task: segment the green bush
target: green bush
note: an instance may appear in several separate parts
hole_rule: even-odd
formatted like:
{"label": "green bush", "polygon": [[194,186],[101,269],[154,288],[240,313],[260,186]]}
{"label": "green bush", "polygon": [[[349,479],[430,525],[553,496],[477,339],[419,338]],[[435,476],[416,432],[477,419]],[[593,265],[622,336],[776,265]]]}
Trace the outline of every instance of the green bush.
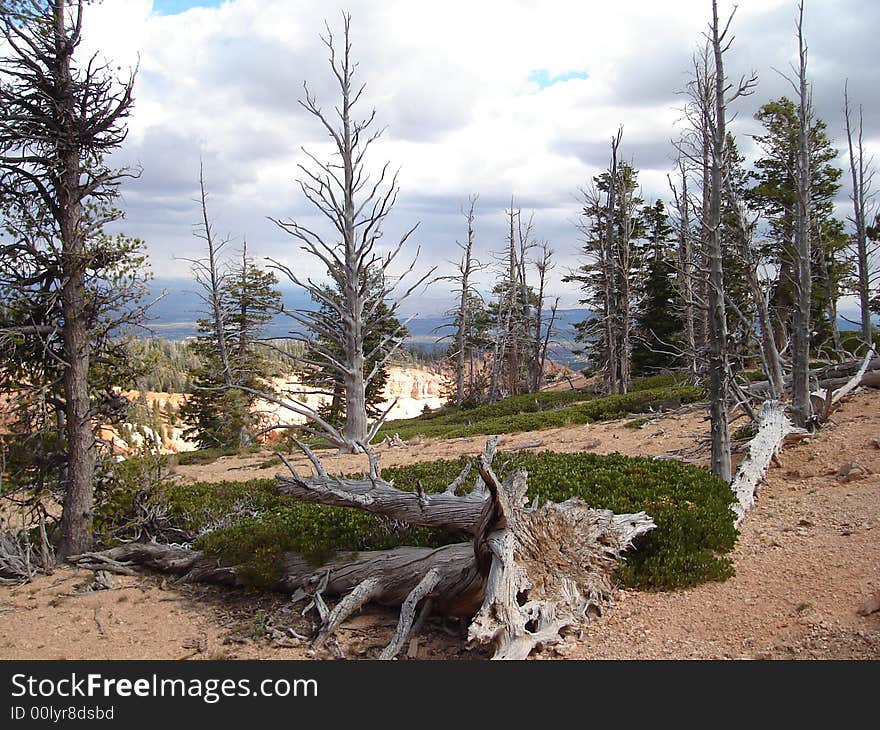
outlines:
{"label": "green bush", "polygon": [[[475,409],[460,410],[447,419],[420,420],[412,419],[389,422],[379,434],[379,438],[396,432],[405,440],[420,434],[429,437],[456,438],[476,435],[534,431],[563,426],[622,418],[629,413],[642,413],[663,408],[677,407],[682,404],[696,401],[704,397],[704,391],[696,386],[679,385],[632,391],[626,394],[590,398],[572,405],[545,410],[522,410],[523,401],[517,403],[518,410],[504,404],[513,399]],[[556,395],[574,397],[565,392]],[[536,400],[536,394],[528,397]]]}
{"label": "green bush", "polygon": [[[690,586],[709,580],[723,580],[732,575],[732,563],[723,555],[732,549],[736,536],[730,487],[701,468],[670,461],[612,455],[501,452],[496,458],[497,469],[502,476],[518,466],[529,471],[529,499],[560,502],[576,495],[592,506],[620,512],[647,511],[659,527],[640,539],[618,571],[619,578],[629,586],[650,589],[666,589]],[[255,587],[268,587],[276,579],[279,561],[284,552],[298,552],[318,566],[338,554],[406,545],[434,547],[467,539],[465,535],[411,526],[358,510],[309,504],[276,494],[274,479],[238,483],[161,485],[154,498],[164,501],[173,524],[193,536],[195,546],[217,556],[222,562],[243,566],[243,578]],[[441,491],[460,471],[466,459],[417,463],[383,470],[383,476],[402,489],[413,489],[420,480],[427,492]]]}

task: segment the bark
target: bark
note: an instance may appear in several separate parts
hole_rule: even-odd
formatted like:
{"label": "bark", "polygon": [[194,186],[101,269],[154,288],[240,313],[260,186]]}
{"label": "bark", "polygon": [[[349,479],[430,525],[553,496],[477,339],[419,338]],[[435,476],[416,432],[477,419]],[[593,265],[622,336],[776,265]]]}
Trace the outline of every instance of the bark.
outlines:
{"label": "bark", "polygon": [[796,175],[796,218],[794,276],[794,303],[791,350],[792,358],[792,383],[791,394],[794,423],[800,427],[806,427],[812,416],[809,382],[810,333],[811,329],[810,312],[812,283],[811,274],[811,177],[809,139],[809,125],[811,117],[810,102],[806,76],[806,50],[803,33],[803,5],[801,1],[797,26],[799,51],[798,82],[798,137]]}
{"label": "bark", "polygon": [[[818,421],[823,424],[829,417],[835,406],[847,395],[857,387],[865,382],[865,378],[869,366],[875,353],[873,347],[866,356],[858,370],[852,377],[844,382],[838,390],[833,390],[834,385],[827,383],[825,384],[826,392],[825,404]],[[872,375],[867,381],[867,385],[876,382],[876,377]]]}
{"label": "bark", "polygon": [[[435,549],[408,547],[343,555],[316,569],[297,554],[286,554],[278,568],[277,590],[293,594],[293,601],[307,600],[318,612],[322,622],[314,644],[322,646],[345,620],[369,602],[401,607],[400,623],[382,658],[393,658],[407,641],[419,603],[436,614],[472,619],[468,635],[471,642],[495,644],[495,659],[525,658],[533,649],[559,640],[562,629],[586,620],[591,610],[600,611],[612,594],[610,576],[617,560],[636,538],[654,528],[653,520],[643,513],[624,515],[590,508],[577,499],[525,508],[527,473],[518,469],[501,484],[491,469],[492,443],[479,461],[478,485],[465,496],[454,496],[454,486],[464,483],[465,472],[441,496],[402,492],[380,478],[371,457],[370,478],[358,483],[327,476],[312,453],[317,473],[314,479],[280,479],[280,489],[319,503],[368,509],[416,524],[438,526],[473,534],[472,540]],[[113,562],[124,567],[135,564],[178,575],[184,580],[229,585],[241,585],[237,567],[218,565],[216,558],[177,546],[133,543],[99,553],[76,556],[75,561],[91,567]],[[324,603],[324,596],[342,597],[331,612]],[[372,491],[365,485],[375,479]]]}
{"label": "bark", "polygon": [[816,255],[823,291],[827,316],[831,330],[834,355],[839,361],[843,361],[846,355],[837,323],[837,297],[829,266],[829,257],[821,237],[821,233],[818,229],[816,233],[817,240]]}
{"label": "bark", "polygon": [[679,168],[681,176],[682,186],[681,195],[675,194],[676,203],[679,213],[679,244],[678,253],[679,275],[679,285],[683,302],[683,314],[686,356],[688,360],[690,373],[696,374],[699,370],[697,353],[695,321],[694,253],[690,217],[690,204],[688,193],[687,176],[683,159],[679,161]]}
{"label": "bark", "polygon": [[618,293],[617,284],[615,223],[617,206],[616,196],[617,188],[617,173],[618,167],[617,154],[622,135],[621,129],[611,143],[612,152],[609,170],[609,188],[607,193],[604,244],[604,264],[603,276],[605,289],[606,311],[606,348],[607,352],[606,379],[610,393],[615,394],[620,392],[619,330]]}
{"label": "bark", "polygon": [[472,252],[474,240],[474,209],[476,201],[476,195],[470,199],[470,204],[466,214],[467,228],[467,237],[463,252],[459,270],[461,275],[461,288],[459,308],[459,325],[456,339],[457,343],[456,362],[456,405],[460,406],[464,400],[465,386],[465,364],[466,350],[468,345],[467,338],[469,324],[468,315],[468,302],[471,289],[471,273],[474,263]]}
{"label": "bark", "polygon": [[721,197],[723,184],[726,131],[725,117],[726,113],[725,86],[722,46],[723,34],[719,29],[717,2],[713,0],[712,44],[715,67],[714,123],[711,129],[711,158],[709,208],[707,221],[709,274],[708,287],[709,323],[708,358],[711,403],[710,412],[712,439],[711,468],[713,473],[726,481],[731,481],[731,461],[727,407],[729,386],[728,376],[727,329],[722,261],[721,216]]}
{"label": "bark", "polygon": [[509,232],[508,275],[509,282],[507,323],[507,338],[509,346],[508,361],[508,396],[518,395],[519,387],[519,335],[516,324],[516,293],[518,277],[518,270],[515,240],[514,220],[516,213],[511,199],[511,207],[509,211]]}
{"label": "bark", "polygon": [[758,318],[762,356],[766,374],[771,387],[770,392],[772,400],[781,398],[784,391],[783,369],[773,332],[769,304],[759,281],[757,271],[757,263],[753,254],[751,227],[747,219],[745,206],[737,200],[738,214],[737,218],[739,231],[739,253],[744,265],[744,271],[751,296]]}
{"label": "bark", "polygon": [[[67,365],[64,371],[64,394],[66,406],[65,434],[67,442],[68,463],[58,552],[60,557],[87,550],[92,544],[92,522],[94,501],[95,443],[91,425],[91,409],[88,380],[90,356],[89,334],[86,328],[85,235],[81,225],[83,211],[79,186],[80,170],[80,151],[73,135],[69,134],[59,140],[59,175],[57,191],[62,252],[62,268],[65,274],[62,286],[63,352]],[[64,0],[56,0],[54,6],[55,37],[60,50],[57,83],[61,89],[59,114],[64,120],[76,119],[71,62],[74,46],[67,43],[67,35]]]}

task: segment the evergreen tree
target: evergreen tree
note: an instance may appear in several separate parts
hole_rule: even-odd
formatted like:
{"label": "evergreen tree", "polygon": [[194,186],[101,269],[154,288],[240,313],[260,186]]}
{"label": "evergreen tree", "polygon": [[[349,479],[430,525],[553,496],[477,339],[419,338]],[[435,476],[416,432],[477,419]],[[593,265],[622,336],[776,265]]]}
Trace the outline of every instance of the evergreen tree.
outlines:
{"label": "evergreen tree", "polygon": [[633,372],[639,374],[674,367],[679,359],[677,348],[683,328],[679,293],[674,283],[676,253],[672,237],[674,230],[670,224],[663,202],[658,199],[653,206],[645,206],[641,211],[647,250],[642,257],[645,261],[644,272],[639,289],[641,300],[636,316],[636,336],[632,356]]}
{"label": "evergreen tree", "polygon": [[[369,273],[374,281],[364,285],[368,291],[364,309],[367,314],[364,324],[368,332],[364,340],[364,378],[375,372],[374,376],[368,379],[365,388],[365,405],[368,418],[377,419],[384,413],[380,407],[385,401],[385,389],[388,379],[388,366],[385,362],[387,354],[397,348],[409,334],[408,330],[392,313],[387,303],[378,299],[385,287],[381,280],[382,272],[374,271]],[[336,369],[323,366],[328,357],[338,361],[344,356],[337,339],[320,334],[305,341],[306,351],[302,361],[308,365],[301,373],[302,383],[330,399],[317,409],[321,417],[334,426],[342,426],[346,421],[346,403],[344,378]],[[331,328],[338,314],[335,309],[325,301],[317,300],[320,305],[316,320],[324,322]],[[338,304],[340,300],[339,292],[329,286],[325,286],[322,292],[323,297]]]}
{"label": "evergreen tree", "polygon": [[260,424],[260,418],[253,407],[257,397],[252,391],[271,393],[272,389],[267,379],[272,366],[259,341],[265,326],[281,308],[281,296],[274,273],[261,270],[248,258],[245,247],[241,263],[227,276],[223,277],[219,292],[223,337],[228,360],[228,374],[224,366],[214,317],[200,318],[197,322],[199,336],[191,348],[199,358],[199,364],[191,373],[194,390],[180,409],[180,417],[191,426],[184,431],[184,437],[195,440],[201,448],[232,448],[248,445]]}
{"label": "evergreen tree", "polygon": [[[764,253],[769,262],[777,266],[779,272],[771,301],[776,317],[776,341],[780,349],[786,345],[794,295],[792,279],[794,269],[797,190],[795,175],[798,151],[798,107],[793,101],[785,97],[763,105],[755,117],[765,128],[766,134],[754,137],[765,153],[756,163],[756,171],[749,175],[755,184],[745,195],[752,207],[763,214],[769,222],[769,236]],[[809,129],[811,203],[812,277],[816,284],[812,289],[814,320],[812,346],[820,346],[833,335],[834,315],[841,280],[851,264],[844,260],[833,216],[834,198],[840,187],[841,169],[834,164],[838,154],[827,136],[825,122],[816,118]]]}
{"label": "evergreen tree", "polygon": [[[133,78],[116,81],[108,64],[93,56],[81,62],[77,52],[83,38],[83,2],[78,0],[0,2],[0,33],[3,49],[0,64],[0,192],[8,238],[2,245],[3,277],[15,303],[4,296],[3,314],[13,319],[0,325],[13,334],[40,360],[58,359],[35,367],[39,375],[48,374],[56,432],[64,462],[58,484],[64,492],[59,552],[63,557],[91,549],[97,451],[93,425],[96,415],[91,378],[102,366],[95,350],[96,338],[106,335],[121,318],[130,322],[138,308],[136,295],[113,286],[112,275],[131,281],[130,261],[139,255],[139,243],[103,234],[104,226],[122,216],[114,206],[125,171],[111,168],[106,162],[126,137],[125,121],[131,109]],[[39,398],[43,383],[30,383]]]}

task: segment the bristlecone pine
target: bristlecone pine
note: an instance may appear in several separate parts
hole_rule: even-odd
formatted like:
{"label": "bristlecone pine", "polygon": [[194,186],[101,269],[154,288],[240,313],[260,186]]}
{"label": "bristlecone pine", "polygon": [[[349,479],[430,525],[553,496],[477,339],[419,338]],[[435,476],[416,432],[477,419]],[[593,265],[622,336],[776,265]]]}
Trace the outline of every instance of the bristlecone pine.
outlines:
{"label": "bristlecone pine", "polygon": [[[478,475],[469,493],[456,495],[472,468],[470,463],[443,493],[406,492],[381,478],[374,454],[368,448],[369,472],[360,481],[328,475],[317,457],[303,445],[317,473],[311,478],[300,477],[291,467],[291,476],[278,476],[278,491],[309,502],[362,509],[411,524],[442,528],[473,534],[471,541],[435,548],[406,547],[341,556],[317,569],[298,554],[286,554],[275,587],[316,609],[322,622],[314,645],[324,645],[343,622],[369,602],[400,608],[400,620],[393,638],[380,657],[390,660],[406,645],[418,613],[470,618],[469,641],[480,644],[494,643],[496,659],[525,659],[534,649],[560,641],[562,630],[586,620],[591,610],[599,612],[611,596],[614,564],[635,538],[656,527],[645,513],[615,515],[612,511],[591,509],[579,499],[526,507],[527,472],[519,468],[501,482],[491,468],[496,442],[492,437],[477,463]],[[183,580],[236,585],[241,583],[235,566],[220,566],[215,558],[187,548],[149,543],[131,543],[105,551],[78,556],[74,560],[93,568],[135,563],[180,576]],[[330,611],[323,598],[333,596],[341,599]]]}

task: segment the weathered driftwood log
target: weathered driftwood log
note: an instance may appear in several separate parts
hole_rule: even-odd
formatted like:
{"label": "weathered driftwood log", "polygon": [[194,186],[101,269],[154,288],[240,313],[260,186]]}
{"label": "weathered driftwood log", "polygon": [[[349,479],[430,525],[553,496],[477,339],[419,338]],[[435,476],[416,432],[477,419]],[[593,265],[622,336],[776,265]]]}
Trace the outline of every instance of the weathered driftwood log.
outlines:
{"label": "weathered driftwood log", "polygon": [[[472,540],[435,549],[408,547],[338,556],[318,569],[296,554],[284,555],[275,589],[293,594],[295,600],[309,600],[323,621],[315,645],[322,645],[347,618],[369,602],[401,607],[400,623],[382,658],[392,658],[403,648],[410,634],[417,609],[429,604],[435,614],[473,619],[469,634],[470,641],[495,644],[497,658],[525,658],[533,648],[559,640],[562,628],[584,620],[591,608],[598,611],[611,594],[610,576],[615,562],[634,539],[654,528],[653,520],[643,513],[624,515],[590,508],[577,499],[525,508],[527,473],[518,469],[501,484],[490,465],[494,440],[479,460],[478,486],[462,497],[454,493],[468,475],[465,469],[443,494],[408,493],[382,480],[372,456],[369,475],[361,481],[330,477],[315,457],[316,477],[279,477],[279,489],[309,501],[365,509],[419,525],[437,526],[475,535]],[[138,564],[180,576],[183,580],[240,585],[240,571],[198,551],[167,545],[132,543],[96,554],[78,556],[77,561],[90,566],[110,560],[122,564]],[[342,597],[331,612],[324,603],[324,596]]]}
{"label": "weathered driftwood log", "polygon": [[792,434],[806,434],[806,430],[796,428],[785,414],[785,405],[777,401],[765,401],[758,415],[758,430],[755,436],[750,442],[747,456],[741,463],[731,485],[736,500],[733,506],[734,511],[737,515],[735,525],[739,526],[748,510],[754,505],[758,485],[765,476],[773,458],[780,450],[787,437]]}

